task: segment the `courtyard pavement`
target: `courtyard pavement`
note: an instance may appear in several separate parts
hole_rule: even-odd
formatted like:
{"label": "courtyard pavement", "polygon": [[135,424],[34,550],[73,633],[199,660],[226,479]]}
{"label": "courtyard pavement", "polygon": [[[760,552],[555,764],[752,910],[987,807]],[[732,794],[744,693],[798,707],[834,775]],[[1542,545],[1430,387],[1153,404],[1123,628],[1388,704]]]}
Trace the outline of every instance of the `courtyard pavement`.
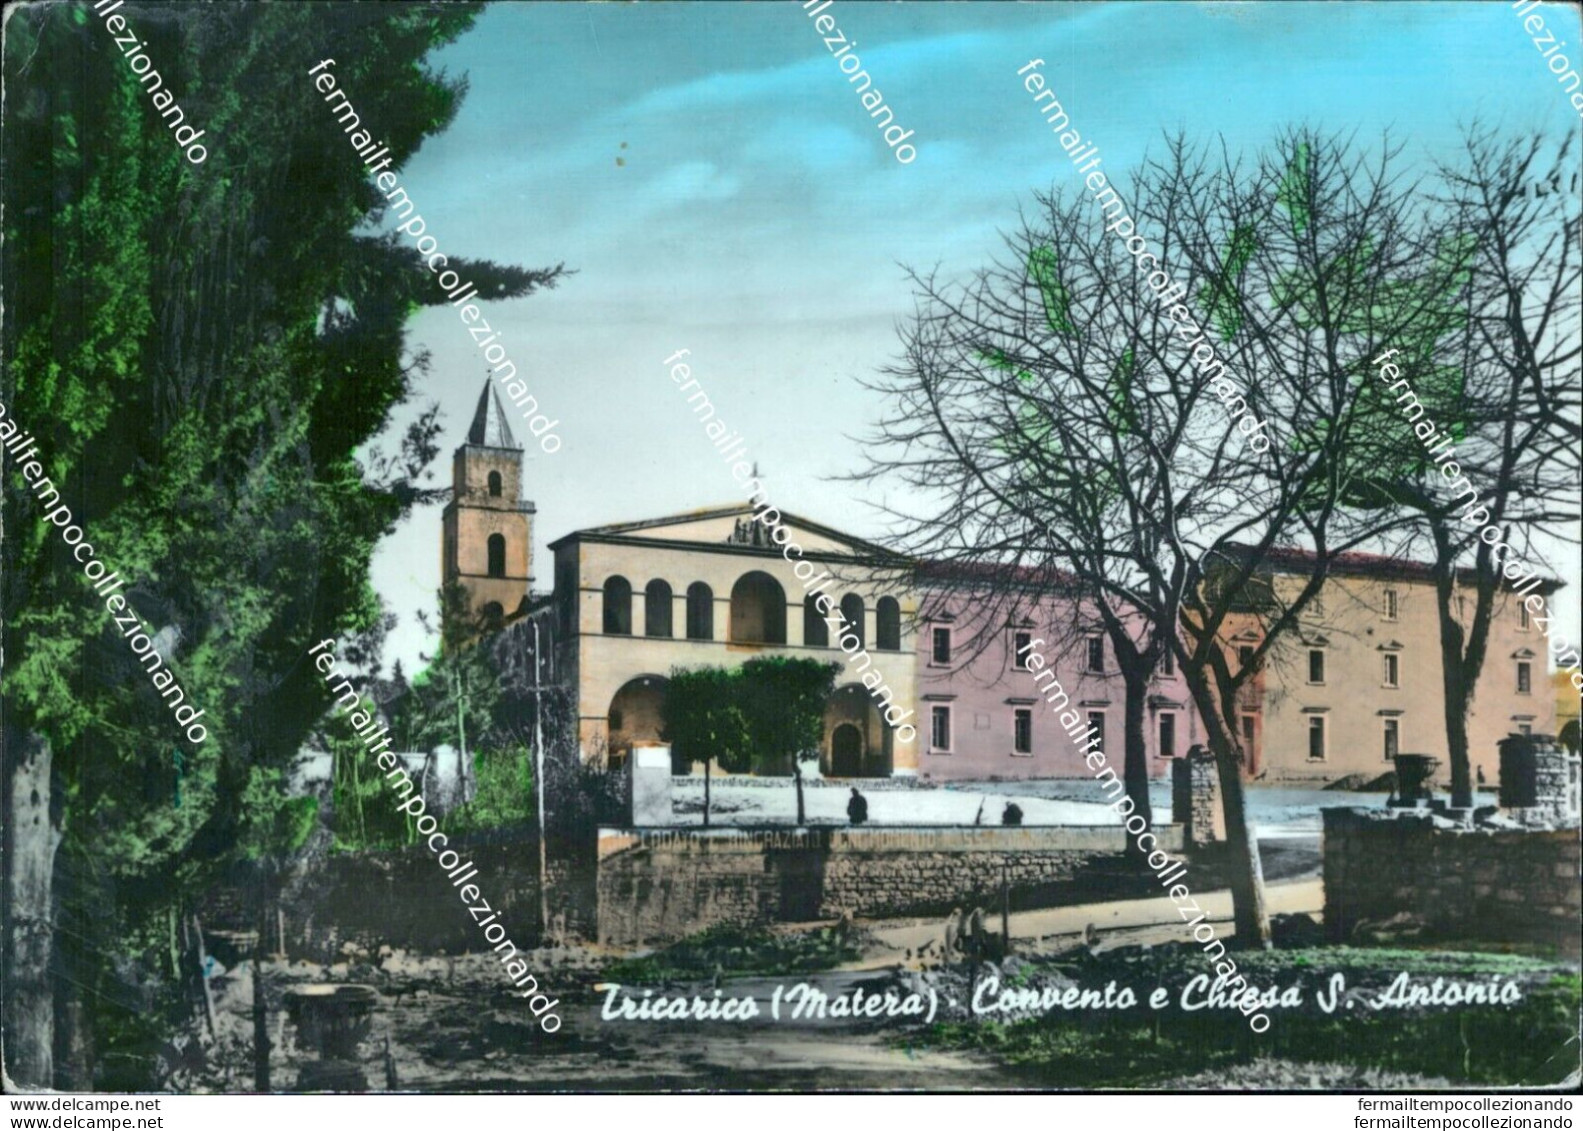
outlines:
{"label": "courtyard pavement", "polygon": [[[1043,798],[1029,794],[1006,795],[955,788],[875,788],[861,782],[855,783],[867,802],[869,825],[938,825],[943,826],[1000,825],[1006,803],[1013,800],[1022,808],[1024,825],[1116,825],[1120,821],[1112,808],[1099,803]],[[790,780],[747,784],[726,779],[711,784],[710,820],[712,825],[793,824],[796,817],[796,791]],[[809,824],[846,825],[850,786],[834,782],[805,785],[805,813]],[[678,825],[702,824],[703,781],[699,779],[673,779],[673,808]]]}
{"label": "courtyard pavement", "polygon": [[[804,788],[807,824],[846,825],[851,785],[855,785],[868,803],[869,825],[999,825],[1006,804],[1013,801],[1023,810],[1023,825],[1119,825],[1121,817],[1105,802],[1102,786],[1088,779],[1052,779],[1012,782],[972,782],[899,787],[891,780],[877,783],[811,779]],[[1321,808],[1335,806],[1384,807],[1388,794],[1251,784],[1246,787],[1248,810],[1260,840],[1318,838],[1322,828]],[[794,824],[796,812],[795,790],[791,779],[739,778],[715,778],[711,790],[711,825]],[[673,811],[678,826],[702,824],[703,778],[673,778]],[[1149,792],[1156,822],[1172,821],[1170,782],[1154,781]],[[1477,793],[1477,805],[1495,805],[1494,793]]]}

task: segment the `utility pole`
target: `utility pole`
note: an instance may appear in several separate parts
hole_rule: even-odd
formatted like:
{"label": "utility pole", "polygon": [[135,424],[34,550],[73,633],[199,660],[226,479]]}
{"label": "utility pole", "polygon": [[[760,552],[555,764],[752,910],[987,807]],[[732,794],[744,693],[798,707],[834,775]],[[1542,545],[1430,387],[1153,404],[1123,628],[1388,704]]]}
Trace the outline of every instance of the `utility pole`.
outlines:
{"label": "utility pole", "polygon": [[539,855],[539,880],[538,884],[541,946],[549,928],[547,889],[547,833],[545,819],[546,810],[545,803],[546,786],[544,771],[540,634],[538,620],[530,615],[533,640],[533,675],[534,723],[535,789],[537,800]]}
{"label": "utility pole", "polygon": [[[461,766],[465,767],[468,763],[468,757],[466,741],[464,693],[459,674],[454,667],[451,673],[452,690],[456,701],[458,734],[460,747]],[[465,779],[465,768],[463,774]]]}

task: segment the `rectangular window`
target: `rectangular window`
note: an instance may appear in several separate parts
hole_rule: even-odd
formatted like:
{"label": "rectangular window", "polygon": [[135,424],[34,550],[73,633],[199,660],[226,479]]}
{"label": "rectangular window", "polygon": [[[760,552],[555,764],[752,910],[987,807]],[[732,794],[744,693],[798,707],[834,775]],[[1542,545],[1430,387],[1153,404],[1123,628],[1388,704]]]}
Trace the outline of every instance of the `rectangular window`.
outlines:
{"label": "rectangular window", "polygon": [[1313,684],[1325,684],[1325,654],[1323,650],[1311,649],[1308,654],[1308,683]]}
{"label": "rectangular window", "polygon": [[1246,670],[1252,665],[1254,652],[1253,646],[1249,645],[1241,645],[1238,650],[1239,663],[1242,669]]}
{"label": "rectangular window", "polygon": [[932,631],[932,662],[936,664],[949,664],[951,660],[951,629],[946,627],[935,627]]}
{"label": "rectangular window", "polygon": [[1162,712],[1159,717],[1159,748],[1158,753],[1160,757],[1173,758],[1177,755],[1176,744],[1176,714],[1168,712]]}
{"label": "rectangular window", "polygon": [[1013,666],[1014,670],[1026,671],[1030,670],[1028,661],[1032,650],[1032,641],[1031,632],[1019,631],[1013,634]]}
{"label": "rectangular window", "polygon": [[[1097,740],[1096,749],[1103,751],[1105,747],[1105,712],[1088,712],[1088,723],[1093,739]],[[1086,748],[1087,740],[1081,744]]]}
{"label": "rectangular window", "polygon": [[1316,715],[1309,718],[1308,752],[1308,761],[1324,761],[1326,757],[1327,744],[1326,739],[1326,721],[1324,717]]}
{"label": "rectangular window", "polygon": [[1530,629],[1530,614],[1525,602],[1519,604],[1518,608],[1519,612],[1519,630],[1525,632]]}
{"label": "rectangular window", "polygon": [[951,710],[949,706],[936,705],[931,708],[931,748],[936,751],[946,752],[950,750],[951,738]]}
{"label": "rectangular window", "polygon": [[1399,720],[1393,718],[1383,720],[1383,752],[1385,761],[1391,761],[1400,751],[1400,737]]}
{"label": "rectangular window", "polygon": [[1532,728],[1531,724],[1525,723],[1519,723],[1516,731],[1521,735],[1526,736],[1532,736]]}
{"label": "rectangular window", "polygon": [[1163,648],[1161,659],[1161,673],[1167,677],[1173,677],[1176,672],[1176,664],[1174,651],[1168,643]]}
{"label": "rectangular window", "polygon": [[1093,673],[1104,673],[1104,643],[1102,638],[1097,636],[1087,637],[1087,671]]}
{"label": "rectangular window", "polygon": [[1246,760],[1251,764],[1256,764],[1256,754],[1254,746],[1255,740],[1256,717],[1251,714],[1243,714],[1241,718],[1243,751]]}
{"label": "rectangular window", "polygon": [[1387,654],[1383,656],[1384,666],[1384,686],[1388,688],[1399,688],[1399,656],[1395,654]]}
{"label": "rectangular window", "polygon": [[1384,620],[1393,621],[1398,620],[1399,608],[1398,591],[1387,588],[1384,592]]}
{"label": "rectangular window", "polygon": [[1527,661],[1519,661],[1517,665],[1517,693],[1522,694],[1530,694],[1532,689],[1531,684],[1531,664]]}
{"label": "rectangular window", "polygon": [[1018,754],[1032,754],[1032,708],[1015,708],[1014,713],[1014,752]]}

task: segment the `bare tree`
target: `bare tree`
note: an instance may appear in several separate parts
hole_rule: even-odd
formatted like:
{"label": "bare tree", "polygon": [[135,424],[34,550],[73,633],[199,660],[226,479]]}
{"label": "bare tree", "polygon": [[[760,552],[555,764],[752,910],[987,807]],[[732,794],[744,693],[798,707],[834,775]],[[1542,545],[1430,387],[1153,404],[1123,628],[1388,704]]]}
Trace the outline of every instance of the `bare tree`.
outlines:
{"label": "bare tree", "polygon": [[[1487,130],[1469,130],[1462,160],[1442,166],[1445,209],[1454,228],[1466,234],[1467,312],[1455,335],[1455,353],[1463,360],[1462,381],[1452,389],[1437,388],[1439,424],[1464,434],[1454,448],[1460,469],[1479,494],[1472,502],[1425,470],[1401,487],[1400,495],[1416,509],[1433,543],[1448,749],[1454,806],[1473,805],[1467,718],[1488,651],[1491,626],[1502,578],[1515,587],[1529,579],[1518,563],[1543,564],[1543,549],[1534,538],[1540,532],[1576,545],[1579,514],[1579,312],[1583,305],[1579,266],[1579,223],[1575,195],[1533,186],[1577,184],[1578,157],[1569,135],[1552,144],[1538,135],[1499,141]],[[1422,385],[1424,361],[1402,368]],[[1459,608],[1465,594],[1472,596],[1471,616]],[[1481,533],[1488,528],[1501,533],[1493,542]]]}
{"label": "bare tree", "polygon": [[[1332,311],[1370,310],[1412,264],[1426,237],[1407,211],[1412,189],[1395,174],[1393,146],[1365,165],[1352,145],[1294,133],[1254,163],[1211,158],[1172,138],[1123,195],[1162,271],[1141,269],[1091,199],[1065,193],[1038,197],[1039,212],[1006,239],[1008,255],[959,286],[918,274],[919,307],[903,336],[904,357],[875,384],[894,404],[871,447],[873,468],[916,489],[920,502],[891,511],[912,552],[933,558],[1012,568],[1024,579],[1075,576],[1116,649],[1132,698],[1168,647],[1179,664],[1219,766],[1231,850],[1237,933],[1249,945],[1269,944],[1259,858],[1244,806],[1237,713],[1263,665],[1306,618],[1337,556],[1364,544],[1377,545],[1402,522],[1396,508],[1350,509],[1348,445],[1359,406],[1359,376],[1380,328],[1344,324]],[[1128,769],[1142,748],[1141,712],[1128,702]],[[1294,583],[1292,547],[1304,550]],[[1200,330],[1195,309],[1215,320]],[[1365,246],[1390,249],[1365,258]]]}
{"label": "bare tree", "polygon": [[[1455,806],[1473,805],[1467,717],[1487,652],[1501,579],[1528,581],[1515,559],[1534,560],[1538,532],[1571,541],[1578,516],[1577,389],[1579,282],[1577,216],[1567,217],[1570,199],[1557,190],[1576,164],[1569,138],[1552,147],[1536,136],[1501,142],[1477,127],[1466,134],[1462,158],[1441,164],[1419,197],[1419,232],[1404,243],[1418,262],[1391,270],[1386,286],[1368,285],[1390,248],[1378,237],[1337,262],[1354,284],[1328,304],[1326,318],[1349,331],[1367,333],[1382,342],[1361,379],[1366,389],[1345,455],[1346,504],[1361,510],[1396,510],[1432,552],[1444,694],[1444,719]],[[1480,536],[1485,528],[1501,532],[1498,542]]]}

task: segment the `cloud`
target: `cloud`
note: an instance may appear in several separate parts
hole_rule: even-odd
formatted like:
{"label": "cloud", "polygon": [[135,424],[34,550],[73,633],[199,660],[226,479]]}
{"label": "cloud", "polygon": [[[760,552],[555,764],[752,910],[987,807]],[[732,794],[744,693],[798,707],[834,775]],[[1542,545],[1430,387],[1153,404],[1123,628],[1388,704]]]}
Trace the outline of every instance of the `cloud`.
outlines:
{"label": "cloud", "polygon": [[700,201],[718,202],[736,196],[741,188],[741,178],[735,174],[723,174],[713,162],[689,161],[665,169],[644,188],[644,195],[650,198],[655,212]]}

